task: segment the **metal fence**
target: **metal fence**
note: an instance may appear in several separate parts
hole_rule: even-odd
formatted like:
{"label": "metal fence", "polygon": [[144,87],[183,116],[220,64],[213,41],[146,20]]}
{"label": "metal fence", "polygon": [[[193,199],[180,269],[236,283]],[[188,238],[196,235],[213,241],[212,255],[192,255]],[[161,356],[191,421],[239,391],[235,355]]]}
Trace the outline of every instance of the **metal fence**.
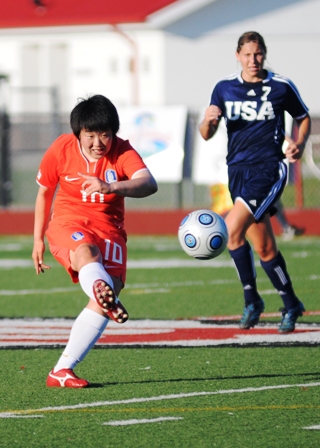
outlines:
{"label": "metal fence", "polygon": [[[5,112],[0,113],[0,170],[1,174],[0,185],[0,207],[6,207],[33,208],[37,190],[35,179],[40,161],[45,151],[55,138],[62,133],[70,132],[69,117],[57,114],[54,107],[50,113],[25,113],[9,117]],[[158,193],[148,198],[140,199],[126,199],[126,207],[130,209],[140,209],[211,208],[211,192],[208,185],[194,185],[191,180],[192,176],[192,161],[194,149],[194,135],[197,130],[197,116],[190,114],[186,131],[185,146],[185,154],[182,183],[176,184],[160,184]],[[283,195],[283,201],[286,208],[320,208],[320,118],[313,116],[312,127],[312,133],[305,151],[302,161],[290,165],[288,184]]]}

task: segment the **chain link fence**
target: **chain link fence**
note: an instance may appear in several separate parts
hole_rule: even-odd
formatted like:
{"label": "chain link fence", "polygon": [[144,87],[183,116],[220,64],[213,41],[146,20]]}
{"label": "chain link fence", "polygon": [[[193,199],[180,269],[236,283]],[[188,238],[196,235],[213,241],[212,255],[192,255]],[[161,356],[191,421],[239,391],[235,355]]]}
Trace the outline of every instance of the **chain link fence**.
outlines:
{"label": "chain link fence", "polygon": [[[35,179],[40,161],[44,153],[51,143],[62,133],[70,133],[69,117],[58,113],[57,92],[53,89],[32,90],[32,88],[26,88],[18,94],[24,96],[24,104],[28,105],[27,99],[34,95],[46,96],[50,105],[50,111],[44,113],[27,111],[9,116],[5,111],[0,112],[0,202],[0,207],[33,208],[38,188]],[[194,136],[197,131],[197,115],[189,114],[185,138],[185,153],[182,182],[178,184],[160,183],[158,194],[139,200],[126,198],[126,209],[144,209],[211,208],[212,204],[211,191],[209,185],[194,185],[191,180],[192,176],[192,166],[194,151]],[[320,208],[320,117],[313,117],[311,136],[309,140],[302,160],[295,164],[290,164],[288,184],[283,195],[283,201],[285,208]]]}

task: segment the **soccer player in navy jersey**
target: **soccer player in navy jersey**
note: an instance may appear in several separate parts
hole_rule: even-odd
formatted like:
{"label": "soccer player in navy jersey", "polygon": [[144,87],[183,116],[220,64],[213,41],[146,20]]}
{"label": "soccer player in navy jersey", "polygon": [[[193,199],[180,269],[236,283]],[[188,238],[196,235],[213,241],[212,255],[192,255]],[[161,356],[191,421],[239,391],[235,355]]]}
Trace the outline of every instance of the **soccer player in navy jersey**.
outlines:
{"label": "soccer player in navy jersey", "polygon": [[[228,134],[228,150],[227,159],[230,191],[233,202],[233,206],[226,219],[229,235],[228,249],[236,267],[244,292],[244,310],[240,323],[240,329],[250,329],[257,324],[265,305],[257,290],[255,269],[252,250],[247,237],[260,258],[260,264],[283,300],[282,319],[278,331],[283,334],[294,331],[297,319],[305,310],[303,303],[296,296],[283,256],[277,247],[270,219],[276,210],[274,205],[281,196],[286,182],[287,168],[282,159],[287,158],[290,163],[294,163],[301,158],[310,132],[311,122],[307,107],[302,100],[296,87],[291,80],[264,69],[267,50],[263,37],[257,32],[252,31],[244,33],[239,39],[236,53],[236,57],[242,68],[241,72],[220,80],[213,89],[210,105],[206,110],[204,118],[198,127],[204,140],[210,139],[216,132],[220,119],[224,118]],[[290,142],[283,154],[282,147],[285,136],[284,114],[286,110],[296,121],[298,130],[295,141]]]}

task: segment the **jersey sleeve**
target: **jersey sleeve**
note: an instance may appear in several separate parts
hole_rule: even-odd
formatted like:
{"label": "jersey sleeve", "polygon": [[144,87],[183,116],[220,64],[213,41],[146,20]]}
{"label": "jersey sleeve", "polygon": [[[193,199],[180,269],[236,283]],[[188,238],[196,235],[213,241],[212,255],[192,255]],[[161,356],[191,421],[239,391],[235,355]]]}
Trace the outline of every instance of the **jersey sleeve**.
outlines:
{"label": "jersey sleeve", "polygon": [[285,102],[284,106],[286,111],[294,118],[297,119],[302,118],[306,116],[308,112],[308,108],[303,101],[297,88],[292,81],[288,80],[287,89],[285,98]]}
{"label": "jersey sleeve", "polygon": [[221,86],[221,82],[220,82],[216,84],[211,95],[210,105],[214,105],[219,107],[223,112],[224,108],[224,103],[220,94]]}
{"label": "jersey sleeve", "polygon": [[146,165],[141,157],[138,153],[130,144],[127,140],[121,144],[119,153],[118,162],[118,168],[123,178],[131,179],[133,175],[137,172],[141,170],[148,169]]}
{"label": "jersey sleeve", "polygon": [[40,163],[39,170],[37,174],[36,181],[40,186],[51,188],[56,187],[59,181],[59,177],[58,170],[61,150],[64,145],[64,140],[65,136],[61,136],[55,140],[45,153]]}

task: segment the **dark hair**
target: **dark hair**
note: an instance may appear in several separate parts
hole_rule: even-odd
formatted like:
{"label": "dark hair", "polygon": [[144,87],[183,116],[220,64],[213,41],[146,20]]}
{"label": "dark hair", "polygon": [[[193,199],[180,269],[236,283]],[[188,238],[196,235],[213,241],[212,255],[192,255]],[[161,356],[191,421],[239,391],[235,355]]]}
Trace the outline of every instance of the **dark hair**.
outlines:
{"label": "dark hair", "polygon": [[73,133],[78,139],[82,129],[92,132],[104,132],[108,130],[112,131],[113,135],[117,134],[120,125],[119,118],[116,108],[110,100],[102,95],[95,95],[86,99],[80,99],[77,105],[75,106],[70,115],[70,123]]}
{"label": "dark hair", "polygon": [[253,31],[248,31],[250,32],[246,32],[241,35],[238,41],[237,49],[237,53],[239,53],[240,52],[243,45],[250,42],[257,42],[264,51],[266,55],[267,52],[267,48],[265,44],[265,42],[262,36],[257,32]]}

